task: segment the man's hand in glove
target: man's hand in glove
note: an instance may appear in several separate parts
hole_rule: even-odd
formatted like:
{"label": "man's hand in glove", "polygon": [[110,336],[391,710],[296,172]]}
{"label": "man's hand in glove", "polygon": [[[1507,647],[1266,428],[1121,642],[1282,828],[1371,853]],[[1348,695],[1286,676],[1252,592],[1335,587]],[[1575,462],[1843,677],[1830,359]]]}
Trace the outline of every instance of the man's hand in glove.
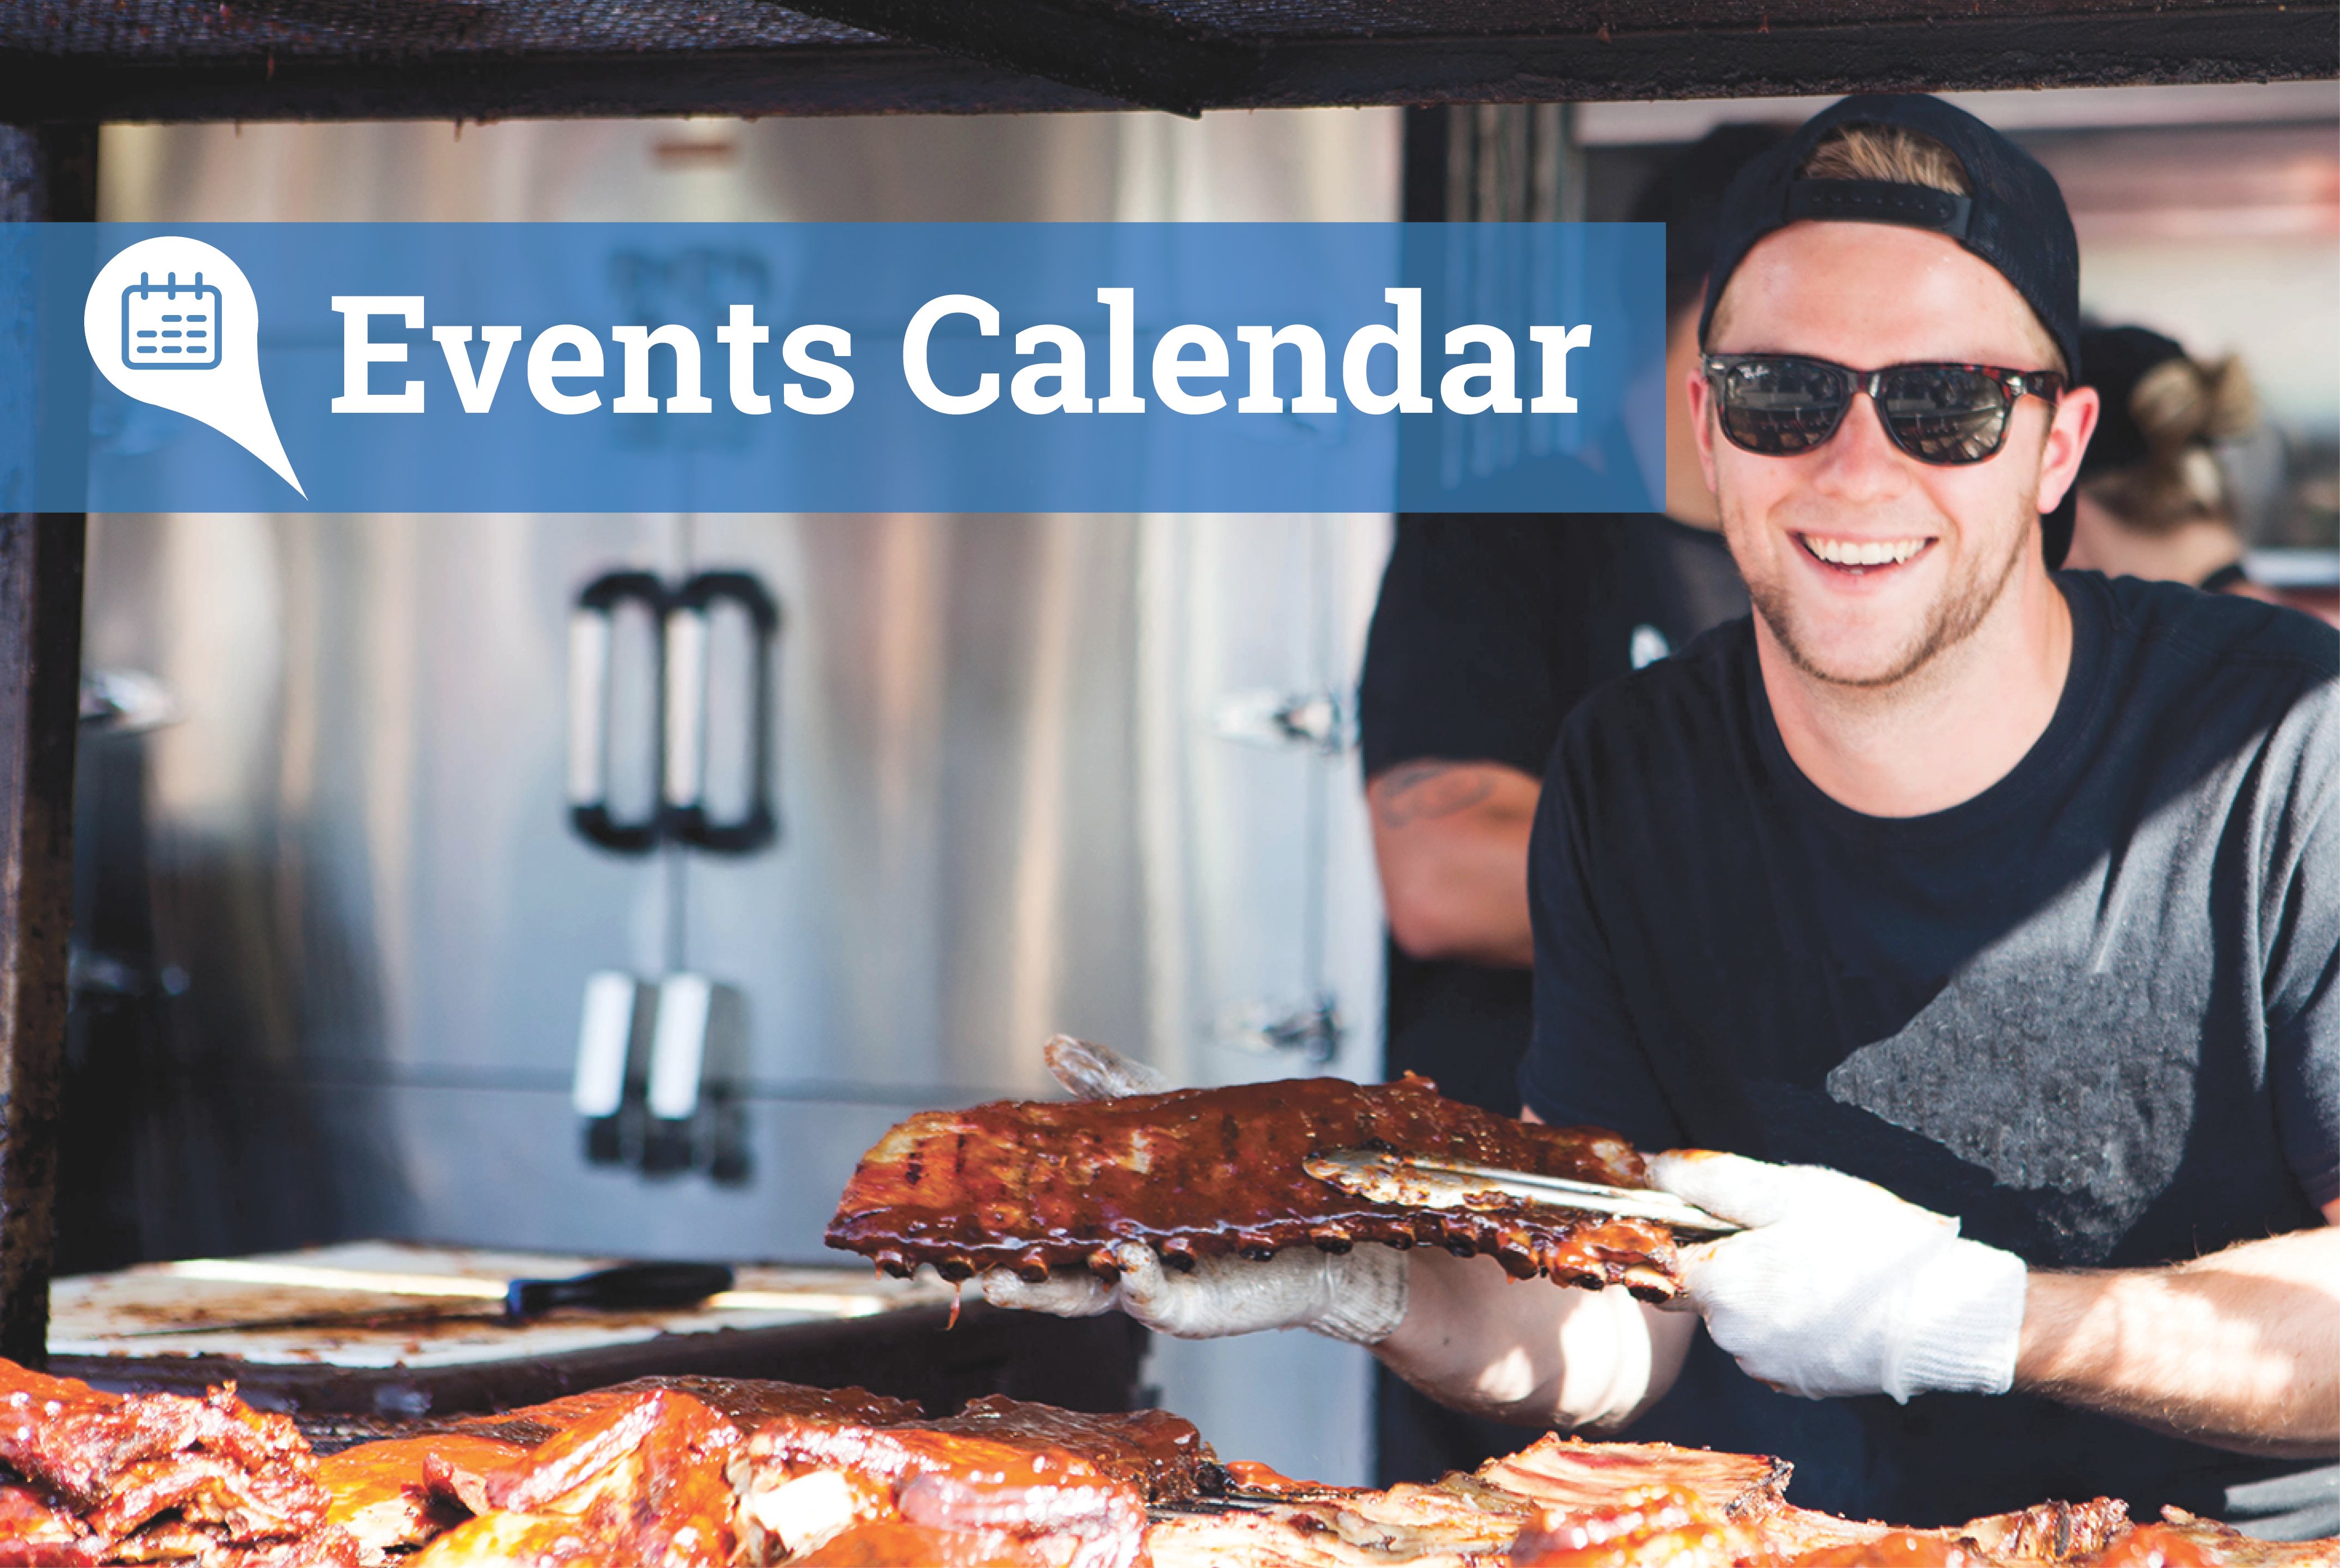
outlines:
{"label": "man's hand in glove", "polygon": [[1925,1391],[2005,1394],[2013,1383],[2027,1294],[2027,1266],[2014,1255],[1958,1236],[1958,1221],[1906,1203],[1880,1186],[1822,1167],[1775,1166],[1731,1155],[1681,1150],[1650,1160],[1651,1184],[1750,1229],[1681,1250],[1685,1284],[1711,1335],[1752,1377],[1796,1394],[1816,1398],[1886,1393],[1900,1402]]}
{"label": "man's hand in glove", "polygon": [[1032,1285],[1006,1270],[987,1271],[979,1281],[986,1300],[993,1305],[1073,1316],[1094,1316],[1117,1308],[1156,1332],[1182,1338],[1206,1338],[1276,1329],[1301,1328],[1367,1346],[1386,1338],[1405,1317],[1409,1276],[1403,1254],[1370,1244],[1336,1255],[1307,1245],[1286,1248],[1264,1262],[1235,1255],[1200,1259],[1189,1273],[1166,1268],[1149,1246],[1125,1242],[1115,1253],[1124,1272],[1113,1285],[1086,1272],[1061,1274]]}

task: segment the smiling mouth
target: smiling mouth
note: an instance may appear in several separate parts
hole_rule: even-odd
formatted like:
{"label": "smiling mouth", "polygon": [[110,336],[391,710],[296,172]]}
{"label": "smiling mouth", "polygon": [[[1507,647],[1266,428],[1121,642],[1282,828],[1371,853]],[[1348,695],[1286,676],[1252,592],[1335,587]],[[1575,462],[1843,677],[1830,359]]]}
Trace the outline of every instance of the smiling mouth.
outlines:
{"label": "smiling mouth", "polygon": [[1809,557],[1836,571],[1859,577],[1904,565],[1929,550],[1934,541],[1930,537],[1882,541],[1849,539],[1797,532],[1793,537]]}

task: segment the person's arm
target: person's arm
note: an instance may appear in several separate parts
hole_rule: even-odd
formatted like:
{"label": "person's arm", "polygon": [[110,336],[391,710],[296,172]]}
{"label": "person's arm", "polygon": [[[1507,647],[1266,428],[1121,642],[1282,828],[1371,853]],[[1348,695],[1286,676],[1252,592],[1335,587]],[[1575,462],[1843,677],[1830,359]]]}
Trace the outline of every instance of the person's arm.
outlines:
{"label": "person's arm", "polygon": [[[1406,1311],[1374,1351],[1394,1372],[1443,1404],[1506,1420],[1612,1430],[1661,1397],[1677,1378],[1697,1325],[1692,1314],[1656,1312],[1620,1290],[1559,1289],[1540,1282],[1514,1283],[1490,1259],[1460,1260],[1432,1247],[1404,1254],[1408,1275]],[[1535,898],[1535,1024],[1522,1077],[1524,1121],[1538,1122],[1555,1110],[1565,1118],[1616,1127],[1654,1147],[1673,1136],[1661,1093],[1638,1049],[1589,898],[1599,878],[1585,858],[1590,838],[1576,824],[1566,741],[1544,788],[1521,789],[1520,802],[1538,821],[1518,860]]]}
{"label": "person's arm", "polygon": [[1601,1433],[1620,1429],[1663,1395],[1678,1377],[1698,1322],[1694,1314],[1660,1312],[1616,1286],[1598,1291],[1512,1280],[1492,1257],[1458,1258],[1437,1248],[1417,1248],[1408,1255],[1410,1275],[1407,1315],[1393,1334],[1372,1348],[1390,1369],[1443,1405],[1498,1420]]}
{"label": "person's arm", "polygon": [[1512,1279],[1492,1257],[1462,1259],[1434,1246],[1401,1251],[1370,1243],[1335,1255],[1301,1245],[1260,1260],[1237,1255],[1202,1259],[1184,1272],[1165,1268],[1143,1243],[1119,1248],[1120,1276],[1111,1284],[1086,1273],[1063,1273],[1034,1285],[1002,1268],[980,1275],[980,1288],[991,1305],[1079,1317],[1119,1309],[1155,1332],[1183,1338],[1208,1338],[1296,1327],[1367,1346],[1397,1374],[1447,1406],[1514,1422],[1601,1431],[1620,1427],[1664,1394],[1678,1375],[1697,1323],[1691,1313],[1658,1313],[1616,1287],[1597,1291]]}
{"label": "person's arm", "polygon": [[2015,1387],[2165,1432],[2245,1453],[2327,1457],[2340,1448],[2340,1199],[2325,1206],[2325,1229],[2271,1236],[2170,1267],[2064,1274],[2034,1272],[2028,1278]]}
{"label": "person's arm", "polygon": [[1259,1260],[1238,1255],[1201,1259],[1184,1271],[1167,1269],[1144,1243],[1118,1248],[1121,1274],[1112,1284],[1087,1273],[1060,1273],[1035,1285],[1002,1268],[980,1275],[978,1286],[991,1305],[1076,1317],[1121,1310],[1155,1332],[1192,1339],[1299,1327],[1366,1346],[1401,1376],[1448,1406],[1516,1423],[1606,1431],[1621,1427],[1667,1393],[1678,1376],[1697,1325],[1693,1314],[1658,1312],[1617,1288],[1594,1291],[1511,1278],[1492,1257],[1459,1258],[1439,1247],[1420,1246],[1403,1251],[1369,1243],[1335,1255],[1301,1245]]}
{"label": "person's arm", "polygon": [[1367,785],[1375,853],[1390,928],[1400,948],[1418,959],[1460,959],[1487,966],[1528,967],[1533,958],[1527,888],[1528,849],[1540,788],[1538,779],[1511,766],[1493,762],[1423,759],[1397,764],[1374,777]]}
{"label": "person's arm", "polygon": [[[1659,1311],[1615,1287],[1594,1291],[1512,1280],[1492,1257],[1461,1259],[1436,1248],[1417,1247],[1407,1255],[1409,1278],[1405,1315],[1393,1333],[1372,1349],[1393,1372],[1443,1405],[1499,1420],[1600,1432],[1620,1429],[1665,1394],[1678,1378],[1698,1324],[1694,1314]],[[1540,1120],[1531,1108],[1522,1119]]]}

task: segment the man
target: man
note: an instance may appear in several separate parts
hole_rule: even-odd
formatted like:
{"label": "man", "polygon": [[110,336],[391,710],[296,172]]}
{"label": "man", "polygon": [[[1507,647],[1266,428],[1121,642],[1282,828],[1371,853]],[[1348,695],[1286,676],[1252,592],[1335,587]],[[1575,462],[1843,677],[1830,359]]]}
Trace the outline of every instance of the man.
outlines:
{"label": "man", "polygon": [[[1863,1511],[1920,1525],[2101,1491],[2145,1513],[2170,1503],[2285,1537],[2340,1531],[2331,1474],[2340,1438],[2340,656],[2330,630],[2284,610],[2170,585],[2049,573],[2042,527],[2070,490],[2097,405],[2060,382],[2077,356],[2077,245],[2058,191],[2038,164],[1970,116],[1933,99],[1848,99],[1819,115],[1733,184],[1708,293],[1697,406],[1702,456],[1757,612],[1594,697],[1573,716],[1546,771],[1532,858],[1538,1017],[1522,1087],[1535,1116],[1612,1125],[1642,1146],[1728,1150],[1654,1159],[1656,1182],[1750,1228],[1687,1251],[1684,1273],[1704,1328],[1751,1378],[1852,1409],[1865,1441]],[[1168,1274],[1137,1257],[1119,1285],[1057,1295],[987,1279],[987,1295],[1074,1312],[1117,1304],[1175,1334],[1301,1325],[1364,1343],[1403,1376],[1449,1402],[1598,1430],[1620,1426],[1672,1388],[1699,1323],[1621,1295],[1512,1285],[1491,1260],[1367,1248]]]}
{"label": "man", "polygon": [[[1635,198],[1631,220],[1666,224],[1667,402],[1663,452],[1646,455],[1666,483],[1666,515],[1402,516],[1368,640],[1361,692],[1361,740],[1376,858],[1390,928],[1384,1069],[1430,1077],[1446,1096],[1510,1116],[1521,1110],[1517,1074],[1530,1037],[1532,946],[1527,892],[1528,842],[1543,766],[1567,715],[1584,695],[1749,608],[1718,531],[1714,501],[1701,472],[1681,381],[1699,353],[1697,327],[1723,193],[1740,167],[1785,137],[1785,127],[1729,124],[1670,157]],[[1443,1407],[1384,1370],[1375,1380],[1376,1480],[1428,1480],[1522,1446],[1533,1433]]]}

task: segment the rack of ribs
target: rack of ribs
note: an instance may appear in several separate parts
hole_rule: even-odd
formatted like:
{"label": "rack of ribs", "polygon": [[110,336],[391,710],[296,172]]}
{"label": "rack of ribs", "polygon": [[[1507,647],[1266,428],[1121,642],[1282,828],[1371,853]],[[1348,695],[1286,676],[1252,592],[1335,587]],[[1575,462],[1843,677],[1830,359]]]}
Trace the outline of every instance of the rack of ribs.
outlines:
{"label": "rack of ribs", "polygon": [[1429,1081],[1409,1075],[1398,1083],[1365,1086],[1324,1077],[1077,1102],[1001,1102],[915,1116],[894,1127],[858,1164],[826,1235],[828,1245],[862,1254],[897,1276],[929,1263],[949,1281],[999,1267],[1037,1283],[1057,1269],[1084,1268],[1108,1280],[1118,1277],[1117,1245],[1143,1242],[1175,1269],[1231,1253],[1260,1258],[1304,1243],[1338,1253],[1358,1243],[1442,1245],[1461,1255],[1491,1254],[1516,1278],[1545,1275],[1564,1285],[1622,1285],[1655,1301],[1679,1294],[1671,1232],[1661,1224],[1524,1206],[1437,1210],[1370,1202],[1305,1174],[1302,1163],[1312,1155],[1356,1146],[1621,1186],[1647,1186],[1640,1156],[1616,1136],[1593,1128],[1555,1128],[1512,1121],[1440,1097]]}
{"label": "rack of ribs", "polygon": [[204,1398],[117,1395],[0,1364],[0,1568],[177,1563],[198,1568],[2340,1568],[2340,1542],[2264,1543],[2171,1509],[2158,1523],[2132,1526],[2120,1502],[2052,1503],[1942,1529],[1912,1529],[1802,1510],[1786,1501],[1790,1467],[1776,1458],[1650,1444],[1593,1444],[1551,1435],[1469,1474],[1375,1491],[1293,1481],[1254,1463],[1220,1464],[1192,1424],[1160,1412],[1097,1416],[991,1395],[942,1420],[867,1392],[716,1378],[654,1378],[349,1448],[319,1462],[285,1418],[252,1411],[223,1388]]}
{"label": "rack of ribs", "polygon": [[1192,1424],[1159,1412],[1098,1416],[987,1395],[949,1418],[927,1421],[912,1404],[864,1393],[741,1379],[649,1378],[491,1416],[468,1418],[441,1431],[353,1447],[327,1460],[336,1511],[376,1561],[428,1540],[405,1568],[627,1564],[629,1568],[709,1568],[718,1563],[983,1563],[1042,1568],[1129,1568],[1140,1557],[1148,1500],[1186,1494],[1216,1480],[1215,1460]]}
{"label": "rack of ribs", "polygon": [[823,1390],[784,1383],[702,1376],[644,1378],[495,1414],[461,1418],[430,1433],[354,1446],[322,1462],[322,1477],[333,1494],[333,1518],[357,1538],[369,1563],[391,1562],[391,1553],[429,1543],[430,1550],[406,1561],[431,1568],[511,1563],[543,1565],[614,1562],[681,1565],[727,1561],[737,1543],[736,1504],[728,1473],[743,1434],[767,1420],[793,1419],[827,1423],[915,1421],[918,1406],[856,1389]]}
{"label": "rack of ribs", "polygon": [[1056,1568],[1126,1568],[1142,1558],[1148,1505],[1186,1498],[1223,1483],[1214,1454],[1192,1424],[1160,1411],[1091,1415],[994,1395],[976,1399],[956,1416],[932,1421],[838,1423],[793,1417],[766,1421],[751,1434],[732,1477],[740,1493],[742,1532],[751,1549],[832,1568],[880,1561],[1046,1563]]}
{"label": "rack of ribs", "polygon": [[1647,1444],[1588,1444],[1548,1435],[1523,1451],[1429,1484],[1403,1484],[1381,1491],[1314,1486],[1242,1463],[1227,1465],[1228,1485],[1220,1495],[1161,1512],[1147,1540],[1155,1568],[1216,1568],[1221,1563],[1265,1568],[1370,1568],[1396,1562],[1428,1568],[1541,1563],[1561,1550],[1599,1547],[1612,1553],[1599,1565],[1588,1558],[1580,1568],[1780,1568],[1756,1523],[1785,1508],[1781,1492],[1791,1468],[1777,1459]]}
{"label": "rack of ribs", "polygon": [[346,1533],[356,1543],[362,1563],[386,1563],[393,1552],[421,1546],[487,1507],[483,1476],[525,1455],[530,1450],[517,1444],[455,1432],[360,1444],[318,1461],[318,1480],[328,1494],[327,1522]]}
{"label": "rack of ribs", "polygon": [[1372,1490],[1310,1485],[1241,1462],[1226,1464],[1225,1491],[1156,1511],[1145,1541],[1154,1568],[2340,1568],[2340,1541],[2282,1543],[2250,1540],[2222,1525],[2166,1509],[2164,1523],[2132,1528],[2118,1500],[2048,1503],[1944,1528],[1911,1529],[1798,1509],[1784,1498],[1791,1467],[1780,1459],[1651,1444],[1595,1444],[1548,1435],[1521,1452],[1433,1483]]}
{"label": "rack of ribs", "polygon": [[[721,1568],[737,1555],[736,1500],[726,1473],[743,1435],[731,1421],[689,1394],[654,1385],[599,1405],[532,1449],[465,1434],[451,1434],[454,1442],[518,1450],[501,1462],[470,1469],[460,1454],[443,1452],[425,1458],[426,1484],[434,1491],[475,1514],[404,1561],[414,1568],[485,1568],[489,1565],[628,1564],[630,1568]],[[448,1438],[428,1436],[411,1440],[428,1445]]]}
{"label": "rack of ribs", "polygon": [[41,1555],[26,1545],[22,1561],[94,1563],[201,1559],[273,1568],[331,1564],[357,1568],[354,1544],[326,1519],[328,1499],[309,1448],[288,1416],[255,1411],[223,1386],[200,1398],[172,1394],[121,1395],[0,1362],[0,1516],[13,1527],[0,1543],[43,1541]]}
{"label": "rack of ribs", "polygon": [[669,1375],[641,1378],[496,1414],[460,1417],[447,1424],[447,1431],[535,1447],[643,1394],[661,1391],[687,1394],[747,1430],[768,1419],[785,1418],[891,1424],[920,1419],[922,1412],[915,1403],[869,1393],[860,1388],[825,1389],[777,1381],[698,1375]]}

